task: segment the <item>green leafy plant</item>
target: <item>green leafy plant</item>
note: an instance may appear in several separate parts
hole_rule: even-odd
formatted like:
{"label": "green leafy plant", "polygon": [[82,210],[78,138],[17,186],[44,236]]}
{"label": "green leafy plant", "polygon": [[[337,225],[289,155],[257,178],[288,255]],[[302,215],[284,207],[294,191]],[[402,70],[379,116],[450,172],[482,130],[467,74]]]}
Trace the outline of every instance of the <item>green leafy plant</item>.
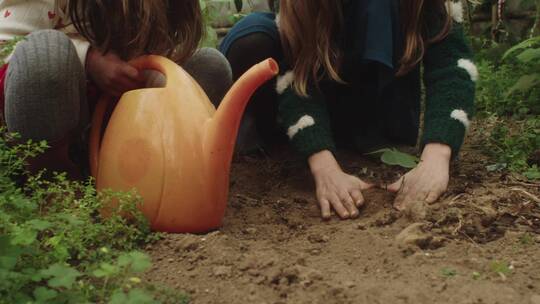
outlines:
{"label": "green leafy plant", "polygon": [[457,275],[457,271],[453,269],[449,268],[444,268],[441,270],[441,274],[445,277],[449,277],[447,278],[453,277]]}
{"label": "green leafy plant", "polygon": [[211,6],[208,5],[206,0],[199,0],[200,5],[203,18],[204,26],[204,32],[203,39],[201,42],[201,47],[211,47],[215,48],[218,43],[218,36],[216,30],[212,26],[212,21],[217,17],[217,13],[213,10]]}
{"label": "green leafy plant", "polygon": [[509,263],[502,261],[493,261],[490,266],[491,270],[495,273],[503,277],[505,277],[512,273],[512,270],[510,265],[509,264]]}
{"label": "green leafy plant", "polygon": [[[137,250],[158,237],[150,232],[147,222],[136,206],[142,201],[134,192],[120,193],[97,193],[92,182],[75,182],[67,180],[64,174],[56,174],[52,180],[43,179],[43,174],[31,176],[25,172],[25,164],[28,159],[44,151],[47,147],[46,142],[23,142],[17,137],[0,128],[0,303],[157,303],[161,301],[176,303],[187,300],[184,294],[165,298],[163,293],[137,277],[151,266],[149,256]],[[99,211],[113,200],[119,204],[119,208],[108,217],[102,217]]]}
{"label": "green leafy plant", "polygon": [[508,93],[509,95],[517,91],[528,91],[540,84],[540,35],[526,40],[509,49],[503,56],[502,60],[506,60],[511,57],[515,58],[520,62],[528,65],[531,69],[527,73],[521,76],[514,85],[514,86],[509,89]]}
{"label": "green leafy plant", "polygon": [[24,37],[17,37],[13,39],[4,43],[0,49],[0,65],[3,65],[4,63],[5,58],[11,54],[14,50],[17,43],[24,39]]}
{"label": "green leafy plant", "polygon": [[540,179],[539,161],[535,156],[540,150],[540,102],[540,86],[533,84],[540,80],[540,39],[536,37],[519,44],[507,51],[500,63],[484,60],[479,60],[479,67],[481,78],[478,84],[477,97],[477,109],[480,117],[487,118],[493,122],[494,128],[487,133],[486,152],[494,158],[496,163],[486,168],[492,171],[508,170],[521,174],[528,179],[535,180]]}
{"label": "green leafy plant", "polygon": [[400,166],[404,168],[415,168],[418,164],[419,158],[409,154],[401,152],[394,148],[393,149],[387,148],[368,153],[367,155],[381,154],[380,159],[382,163],[392,166]]}

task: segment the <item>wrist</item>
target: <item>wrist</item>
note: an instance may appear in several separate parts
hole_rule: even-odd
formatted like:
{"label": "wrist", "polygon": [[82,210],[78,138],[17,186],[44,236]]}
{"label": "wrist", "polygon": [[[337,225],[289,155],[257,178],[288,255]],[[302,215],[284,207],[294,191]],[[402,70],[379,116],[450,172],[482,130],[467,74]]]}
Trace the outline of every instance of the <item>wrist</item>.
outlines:
{"label": "wrist", "polygon": [[421,157],[422,161],[429,161],[433,160],[440,161],[445,161],[450,162],[452,155],[452,151],[451,147],[445,144],[439,143],[428,143],[424,148]]}
{"label": "wrist", "polygon": [[323,151],[316,153],[312,155],[308,158],[308,163],[311,171],[314,176],[318,173],[331,170],[341,170],[341,169],[335,158],[332,153],[328,150],[323,150]]}

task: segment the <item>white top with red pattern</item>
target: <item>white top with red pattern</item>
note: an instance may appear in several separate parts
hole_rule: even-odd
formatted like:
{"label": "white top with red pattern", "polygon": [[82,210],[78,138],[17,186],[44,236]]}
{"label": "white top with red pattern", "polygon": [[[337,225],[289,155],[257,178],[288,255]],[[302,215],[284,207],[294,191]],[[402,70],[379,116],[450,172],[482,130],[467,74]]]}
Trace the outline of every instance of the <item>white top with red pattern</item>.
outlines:
{"label": "white top with red pattern", "polygon": [[[75,47],[82,64],[85,66],[86,57],[90,44],[78,34],[64,12],[66,5],[66,0],[0,0],[0,41],[5,41],[10,40],[18,36],[25,36],[32,32],[47,29],[56,29],[65,33],[70,37]],[[5,61],[9,62],[9,55]]]}

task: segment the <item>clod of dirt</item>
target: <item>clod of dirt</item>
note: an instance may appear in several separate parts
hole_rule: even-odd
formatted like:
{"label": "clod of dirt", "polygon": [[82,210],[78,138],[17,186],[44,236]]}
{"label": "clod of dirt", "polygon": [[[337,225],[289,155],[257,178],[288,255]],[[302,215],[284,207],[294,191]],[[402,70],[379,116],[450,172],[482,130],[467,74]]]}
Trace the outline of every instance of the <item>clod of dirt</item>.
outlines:
{"label": "clod of dirt", "polygon": [[246,228],[244,232],[247,234],[253,235],[257,233],[257,229],[255,228]]}
{"label": "clod of dirt", "polygon": [[444,243],[444,239],[439,237],[435,237],[424,229],[425,223],[414,223],[409,226],[400,232],[396,237],[396,242],[401,246],[406,248],[412,246],[416,246],[422,249],[436,249],[442,247]]}
{"label": "clod of dirt", "polygon": [[398,212],[394,210],[393,210],[388,213],[386,213],[381,217],[375,220],[375,221],[372,225],[372,226],[379,227],[390,225],[397,221],[400,217],[402,215]]}
{"label": "clod of dirt", "polygon": [[367,228],[365,224],[361,223],[357,224],[356,228],[359,230],[366,230]]}
{"label": "clod of dirt", "polygon": [[424,221],[427,217],[428,209],[426,202],[422,201],[416,201],[408,204],[403,212],[408,219],[414,222]]}
{"label": "clod of dirt", "polygon": [[176,243],[175,251],[177,252],[184,251],[193,251],[197,249],[200,245],[200,241],[198,237],[193,235],[186,235]]}
{"label": "clod of dirt", "polygon": [[308,236],[308,241],[312,243],[327,243],[330,239],[330,237],[326,235],[314,234]]}
{"label": "clod of dirt", "polygon": [[496,221],[499,215],[499,214],[493,207],[487,206],[478,206],[477,208],[481,210],[482,212],[481,219],[481,223],[484,227],[488,227],[489,226]]}
{"label": "clod of dirt", "polygon": [[213,268],[212,273],[215,277],[221,277],[226,278],[231,277],[232,273],[232,267],[230,266],[217,266]]}

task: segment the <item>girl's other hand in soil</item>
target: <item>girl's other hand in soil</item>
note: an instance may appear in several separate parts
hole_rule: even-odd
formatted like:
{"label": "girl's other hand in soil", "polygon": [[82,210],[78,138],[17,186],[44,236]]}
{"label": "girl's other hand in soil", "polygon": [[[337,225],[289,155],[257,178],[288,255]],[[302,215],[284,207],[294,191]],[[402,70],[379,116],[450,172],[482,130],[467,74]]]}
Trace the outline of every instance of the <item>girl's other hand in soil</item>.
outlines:
{"label": "girl's other hand in soil", "polygon": [[354,176],[344,173],[331,152],[326,150],[311,156],[308,161],[313,176],[316,184],[316,194],[321,210],[322,217],[328,220],[331,216],[331,206],[342,219],[354,218],[358,216],[359,212],[358,208],[364,204],[364,198],[361,191],[370,188],[374,185],[366,183]]}
{"label": "girl's other hand in soil", "polygon": [[418,201],[424,201],[430,204],[436,202],[439,198],[447,189],[449,181],[449,170],[451,155],[451,148],[444,144],[432,143],[426,145],[423,151],[419,165],[414,169],[410,171],[393,184],[387,187],[389,191],[397,193],[394,203],[394,207],[399,210],[405,210],[410,203]]}
{"label": "girl's other hand in soil", "polygon": [[140,74],[138,70],[130,65],[126,62],[120,59],[118,55],[111,51],[106,54],[102,54],[99,50],[91,47],[87,54],[86,68],[89,76],[102,91],[113,96],[119,96],[128,91],[142,87],[142,83]]}

